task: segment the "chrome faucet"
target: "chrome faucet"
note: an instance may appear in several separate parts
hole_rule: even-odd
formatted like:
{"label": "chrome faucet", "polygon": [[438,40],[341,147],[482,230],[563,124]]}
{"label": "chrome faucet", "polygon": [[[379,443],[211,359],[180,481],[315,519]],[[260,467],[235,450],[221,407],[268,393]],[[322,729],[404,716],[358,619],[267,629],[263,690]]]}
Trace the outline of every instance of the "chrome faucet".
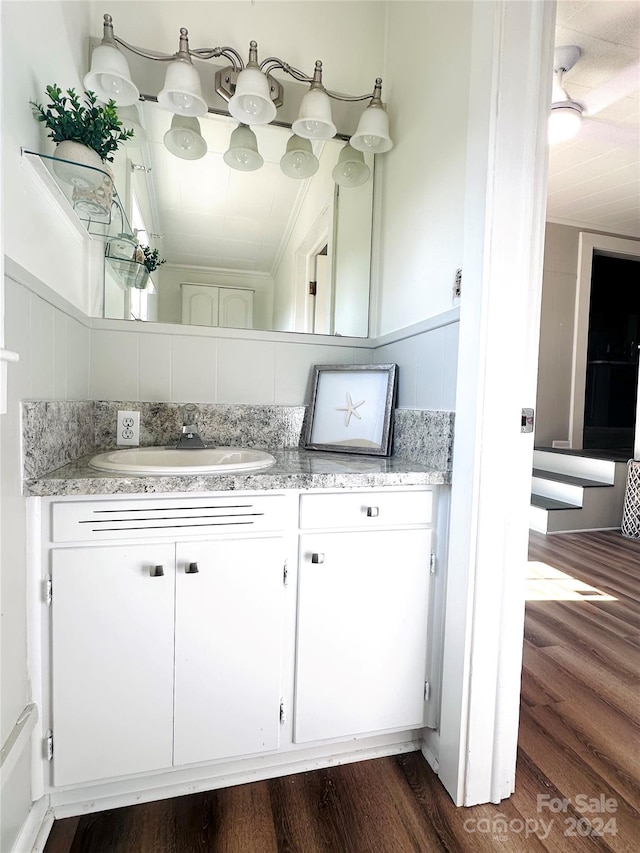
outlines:
{"label": "chrome faucet", "polygon": [[202,449],[206,446],[198,433],[198,428],[197,424],[200,413],[197,407],[193,404],[186,404],[181,408],[183,424],[182,429],[182,434],[176,445],[176,449]]}

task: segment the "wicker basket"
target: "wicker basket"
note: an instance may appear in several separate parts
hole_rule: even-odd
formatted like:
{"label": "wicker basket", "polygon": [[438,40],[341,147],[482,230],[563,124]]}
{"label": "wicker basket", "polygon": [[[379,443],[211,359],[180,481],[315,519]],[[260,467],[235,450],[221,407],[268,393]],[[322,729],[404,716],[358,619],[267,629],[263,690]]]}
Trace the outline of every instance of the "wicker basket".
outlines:
{"label": "wicker basket", "polygon": [[623,536],[630,538],[640,539],[640,461],[634,460],[629,460],[627,468],[627,480],[621,527],[621,532]]}

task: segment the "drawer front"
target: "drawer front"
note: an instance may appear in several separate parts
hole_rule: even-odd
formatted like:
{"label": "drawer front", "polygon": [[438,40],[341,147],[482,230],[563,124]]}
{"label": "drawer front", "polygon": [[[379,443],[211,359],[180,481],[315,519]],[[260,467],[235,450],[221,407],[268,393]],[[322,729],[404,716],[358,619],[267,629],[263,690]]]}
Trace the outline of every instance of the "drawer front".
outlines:
{"label": "drawer front", "polygon": [[367,492],[345,492],[337,494],[305,494],[301,496],[300,511],[300,528],[305,529],[336,528],[349,528],[353,527],[374,528],[403,525],[431,524],[433,516],[433,490],[407,492],[388,490]]}
{"label": "drawer front", "polygon": [[232,493],[228,497],[109,501],[56,503],[52,504],[52,542],[107,541],[117,539],[149,539],[165,536],[175,538],[224,533],[236,533],[241,536],[246,533],[283,530],[285,518],[285,501],[283,495],[246,497],[239,493]]}

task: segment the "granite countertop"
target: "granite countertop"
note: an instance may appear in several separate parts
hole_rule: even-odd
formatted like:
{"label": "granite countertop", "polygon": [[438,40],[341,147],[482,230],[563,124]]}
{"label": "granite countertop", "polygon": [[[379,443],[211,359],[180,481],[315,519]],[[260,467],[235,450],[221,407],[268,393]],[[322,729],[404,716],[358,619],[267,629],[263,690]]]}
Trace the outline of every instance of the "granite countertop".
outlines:
{"label": "granite countertop", "polygon": [[277,460],[270,468],[250,473],[199,475],[126,476],[95,471],[87,464],[94,454],[90,454],[40,477],[24,480],[24,495],[29,496],[66,496],[214,491],[370,487],[450,484],[452,472],[429,467],[419,462],[393,456],[388,458],[292,449],[268,450]]}

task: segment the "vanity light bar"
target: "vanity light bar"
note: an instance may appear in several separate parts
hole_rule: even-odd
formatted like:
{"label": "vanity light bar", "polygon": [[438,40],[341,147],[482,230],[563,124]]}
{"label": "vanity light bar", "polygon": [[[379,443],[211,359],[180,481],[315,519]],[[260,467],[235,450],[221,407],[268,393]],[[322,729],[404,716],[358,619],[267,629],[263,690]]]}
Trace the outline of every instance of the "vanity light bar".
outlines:
{"label": "vanity light bar", "polygon": [[[101,100],[113,100],[117,106],[130,106],[139,99],[140,93],[132,79],[127,61],[119,46],[145,59],[168,63],[164,85],[158,96],[159,105],[176,115],[192,118],[206,114],[209,108],[202,94],[200,78],[191,58],[203,60],[224,57],[232,64],[216,73],[216,92],[227,101],[230,115],[237,119],[240,127],[269,124],[275,119],[278,106],[283,103],[283,86],[271,75],[274,70],[281,70],[299,82],[308,83],[310,87],[302,100],[298,116],[292,125],[293,132],[299,139],[320,140],[333,138],[338,133],[331,115],[331,99],[347,102],[369,101],[351,141],[351,148],[364,152],[384,153],[392,147],[387,113],[381,99],[382,78],[376,78],[373,92],[354,96],[345,95],[326,89],[322,81],[322,61],[316,60],[313,74],[309,75],[275,55],[259,62],[257,41],[250,41],[248,60],[245,64],[239,52],[231,46],[192,49],[189,44],[188,30],[180,28],[178,51],[172,55],[133,46],[114,34],[112,15],[105,13],[103,21],[103,40],[92,52],[91,68],[84,79],[85,88],[93,90]],[[180,153],[180,144],[174,144],[170,151],[185,159],[195,159],[193,146],[187,146],[188,153]],[[307,177],[293,166],[293,177]],[[199,156],[204,156],[205,150],[200,144],[196,148]],[[229,159],[242,163],[242,157],[231,154]],[[231,167],[247,169],[247,163]],[[257,161],[253,156],[252,161],[254,169]],[[300,156],[300,164],[307,158]]]}

